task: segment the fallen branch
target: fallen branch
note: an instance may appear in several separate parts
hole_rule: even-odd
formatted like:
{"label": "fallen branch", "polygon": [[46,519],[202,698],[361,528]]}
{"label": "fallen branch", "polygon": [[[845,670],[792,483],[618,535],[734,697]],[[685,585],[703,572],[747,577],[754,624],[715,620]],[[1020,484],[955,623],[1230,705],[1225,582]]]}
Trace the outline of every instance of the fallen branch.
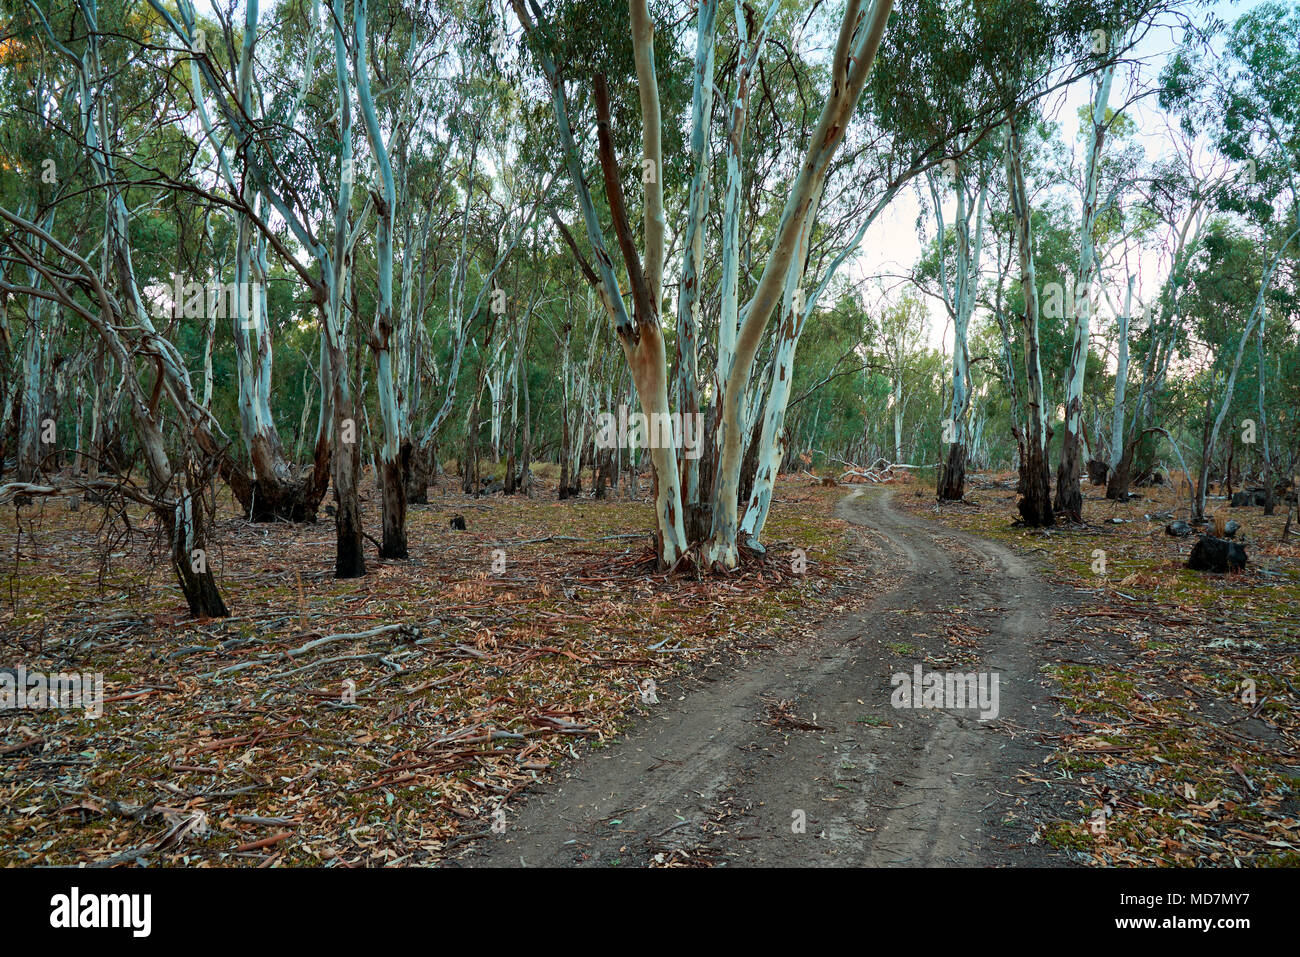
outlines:
{"label": "fallen branch", "polygon": [[[246,670],[255,666],[279,660],[296,658],[329,644],[341,641],[355,641],[395,633],[400,635],[405,641],[418,641],[421,637],[421,629],[401,623],[381,626],[364,632],[354,633],[346,633],[318,638],[289,651],[263,655],[253,660],[225,667],[201,676],[207,678],[213,678]],[[273,677],[284,677],[307,669],[303,668],[283,673]],[[440,624],[439,620],[435,619],[428,624],[433,625]],[[338,658],[316,663],[323,664],[333,660],[347,660]],[[379,657],[377,654],[365,657]]]}
{"label": "fallen branch", "polygon": [[16,753],[42,744],[46,741],[44,737],[39,736],[21,741],[11,745],[0,746],[0,756]]}
{"label": "fallen branch", "polygon": [[237,846],[234,850],[234,853],[240,853],[264,848],[280,842],[292,836],[292,832],[285,831],[262,839]]}
{"label": "fallen branch", "polygon": [[[324,659],[304,665],[298,668],[268,676],[268,680],[277,680],[287,678],[327,664],[349,661],[378,660],[385,660],[385,654],[381,652],[364,654],[340,656]],[[397,666],[399,671],[401,666]]]}
{"label": "fallen branch", "polygon": [[485,547],[510,547],[560,541],[566,541],[580,543],[590,543],[615,540],[630,539],[644,539],[648,537],[646,533],[633,533],[617,534],[592,538],[587,538],[558,535],[553,535],[540,538],[508,542],[498,542],[490,543]]}
{"label": "fallen branch", "polygon": [[879,458],[873,462],[871,466],[864,468],[840,459],[833,458],[829,460],[846,466],[846,471],[842,472],[836,482],[843,483],[846,478],[865,479],[877,484],[894,480],[894,470],[920,469],[937,467],[932,465],[903,463],[891,463],[883,458]]}

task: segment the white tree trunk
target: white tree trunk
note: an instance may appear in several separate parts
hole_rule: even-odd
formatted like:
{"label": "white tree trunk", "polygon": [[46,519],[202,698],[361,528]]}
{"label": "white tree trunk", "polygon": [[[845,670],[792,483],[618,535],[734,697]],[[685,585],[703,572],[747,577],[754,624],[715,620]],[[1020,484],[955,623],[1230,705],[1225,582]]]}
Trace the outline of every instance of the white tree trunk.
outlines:
{"label": "white tree trunk", "polygon": [[1257,296],[1245,328],[1239,340],[1218,412],[1215,418],[1204,459],[1201,464],[1197,490],[1195,517],[1203,518],[1208,485],[1207,474],[1216,450],[1222,427],[1235,392],[1235,384],[1247,342],[1264,315],[1265,297],[1273,276],[1285,252],[1300,234],[1300,227],[1297,227],[1281,246],[1261,278]]}
{"label": "white tree trunk", "polygon": [[1056,507],[1075,521],[1082,521],[1082,500],[1079,475],[1083,391],[1089,347],[1091,305],[1093,298],[1090,288],[1096,271],[1095,252],[1095,231],[1099,205],[1100,164],[1103,144],[1108,124],[1106,116],[1114,69],[1113,63],[1102,70],[1092,104],[1080,233],[1080,252],[1072,312],[1074,316],[1072,346],[1066,381],[1065,422],[1060,468],[1058,472]]}
{"label": "white tree trunk", "polygon": [[1015,120],[1010,118],[1006,162],[1012,213],[1021,270],[1021,283],[1025,302],[1024,329],[1027,419],[1022,495],[1019,509],[1026,524],[1032,527],[1049,526],[1055,522],[1051,506],[1050,471],[1047,460],[1047,431],[1039,348],[1039,301],[1032,236],[1031,215],[1023,170],[1021,138]]}
{"label": "white tree trunk", "polygon": [[1132,315],[1133,289],[1137,276],[1129,275],[1124,307],[1117,319],[1117,355],[1113,405],[1111,421],[1109,465],[1112,470],[1118,467],[1124,451],[1126,408],[1126,395],[1130,360],[1129,331]]}
{"label": "white tree trunk", "polygon": [[[697,44],[694,71],[690,151],[693,172],[689,195],[681,278],[679,288],[677,330],[678,409],[683,415],[696,413],[700,408],[698,362],[698,341],[705,223],[708,211],[711,158],[709,154],[709,134],[712,109],[716,30],[718,0],[701,0],[696,29]],[[699,458],[686,456],[684,448],[678,453],[684,503],[687,508],[698,508],[700,503]]]}
{"label": "white tree trunk", "polygon": [[865,23],[861,0],[849,0],[842,23],[831,68],[831,90],[783,211],[772,250],[753,295],[745,308],[743,324],[737,335],[734,357],[724,386],[718,429],[719,456],[712,497],[713,518],[712,533],[704,551],[706,560],[732,569],[737,565],[738,496],[743,447],[741,402],[746,394],[754,360],[763,331],[786,282],[790,268],[827,171],[863,89],[892,8],[892,0],[876,0]]}
{"label": "white tree trunk", "polygon": [[406,526],[407,507],[401,453],[403,435],[391,346],[393,335],[393,252],[395,207],[398,201],[388,148],[383,135],[370,91],[367,45],[367,0],[354,0],[354,68],[358,99],[371,154],[378,168],[382,191],[382,202],[378,203],[375,240],[378,275],[376,310],[370,340],[376,364],[376,381],[382,436],[376,460],[380,475],[382,510],[382,528],[381,557],[403,559],[408,557]]}

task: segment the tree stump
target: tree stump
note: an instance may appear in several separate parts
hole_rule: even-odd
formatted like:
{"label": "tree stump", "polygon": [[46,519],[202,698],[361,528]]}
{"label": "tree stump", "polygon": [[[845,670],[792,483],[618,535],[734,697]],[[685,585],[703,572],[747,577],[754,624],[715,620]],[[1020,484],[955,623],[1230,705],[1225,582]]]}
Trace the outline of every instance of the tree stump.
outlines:
{"label": "tree stump", "polygon": [[1193,548],[1187,563],[1187,568],[1198,571],[1222,573],[1242,570],[1248,561],[1244,547],[1237,543],[1210,536],[1202,536]]}

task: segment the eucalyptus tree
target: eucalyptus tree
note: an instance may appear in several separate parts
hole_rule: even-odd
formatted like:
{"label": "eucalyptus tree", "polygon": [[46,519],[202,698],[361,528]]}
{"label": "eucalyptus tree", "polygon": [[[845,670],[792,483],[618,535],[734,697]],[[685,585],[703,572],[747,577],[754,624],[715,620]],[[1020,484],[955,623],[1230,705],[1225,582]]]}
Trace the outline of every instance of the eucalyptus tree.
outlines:
{"label": "eucalyptus tree", "polygon": [[1239,17],[1228,32],[1221,54],[1216,55],[1204,37],[1194,37],[1166,67],[1164,104],[1180,113],[1185,131],[1208,129],[1217,149],[1232,163],[1235,174],[1223,181],[1218,204],[1256,224],[1265,254],[1259,260],[1257,291],[1242,324],[1218,409],[1205,441],[1193,517],[1204,516],[1209,471],[1234,394],[1236,379],[1249,341],[1263,322],[1269,289],[1284,259],[1295,259],[1300,230],[1300,92],[1300,11],[1281,3],[1265,3]]}
{"label": "eucalyptus tree", "polygon": [[[1082,521],[1081,452],[1086,437],[1083,418],[1086,377],[1095,308],[1108,306],[1119,326],[1117,331],[1116,380],[1109,443],[1108,475],[1122,457],[1122,435],[1116,434],[1116,423],[1122,423],[1128,372],[1130,327],[1142,300],[1134,294],[1137,277],[1130,269],[1121,293],[1102,280],[1110,267],[1108,253],[1127,245],[1124,236],[1126,222],[1142,231],[1150,228],[1151,218],[1130,187],[1137,173],[1141,152],[1130,139],[1135,127],[1127,112],[1129,105],[1156,92],[1140,83],[1140,71],[1134,68],[1128,77],[1128,100],[1111,108],[1110,104],[1120,54],[1153,26],[1155,10],[1142,19],[1114,22],[1113,27],[1093,32],[1093,49],[1103,66],[1092,78],[1090,102],[1080,110],[1084,156],[1079,179],[1080,206],[1077,266],[1073,272],[1068,307],[1072,320],[1072,344],[1065,382],[1065,420],[1054,507],[1073,521]],[[1099,461],[1100,453],[1094,446],[1093,459]]]}
{"label": "eucalyptus tree", "polygon": [[[402,458],[405,435],[399,377],[394,360],[394,337],[398,336],[398,362],[403,361],[405,348],[409,343],[409,312],[394,314],[394,232],[400,205],[405,206],[410,198],[406,190],[398,192],[390,153],[394,138],[404,145],[402,125],[410,122],[406,105],[413,76],[386,74],[397,90],[392,129],[387,140],[371,90],[370,74],[375,70],[368,54],[368,0],[353,0],[353,67],[357,96],[370,153],[379,181],[375,196],[376,227],[374,240],[377,275],[375,314],[368,341],[375,360],[375,382],[381,427],[376,463],[381,496],[382,534],[379,557],[403,559],[408,557],[406,522],[406,478]],[[411,24],[411,43],[405,64],[412,67],[419,26]]]}
{"label": "eucalyptus tree", "polygon": [[[130,482],[108,483],[154,511],[168,536],[171,565],[193,615],[210,617],[228,615],[208,560],[202,476],[205,461],[218,446],[211,419],[194,392],[184,355],[155,328],[133,257],[131,214],[125,198],[129,184],[119,171],[123,137],[119,93],[129,74],[120,46],[105,52],[103,39],[116,31],[101,18],[97,0],[78,0],[73,20],[81,24],[73,39],[63,43],[42,11],[34,7],[35,20],[51,56],[70,66],[70,87],[61,104],[66,118],[61,132],[73,140],[88,170],[89,185],[102,199],[103,227],[90,251],[81,252],[29,218],[0,205],[0,216],[10,228],[7,256],[26,265],[43,283],[21,286],[0,277],[2,293],[53,303],[88,324],[123,372],[122,387],[146,464],[148,490],[137,490]],[[141,376],[147,368],[155,371],[152,391],[146,392]],[[168,433],[179,435],[178,450],[169,449]],[[75,239],[86,242],[86,234],[78,230]],[[91,261],[99,251],[101,263]],[[168,422],[169,408],[176,422]]]}
{"label": "eucalyptus tree", "polygon": [[[224,206],[210,191],[220,187],[238,201],[229,207],[234,226],[233,289],[229,318],[235,343],[239,426],[252,474],[248,474],[232,455],[220,455],[220,470],[248,517],[255,521],[313,521],[330,481],[330,446],[327,433],[318,438],[310,465],[298,468],[287,454],[272,411],[275,322],[268,295],[272,267],[268,257],[268,224],[274,209],[256,177],[240,165],[255,143],[266,149],[281,143],[278,163],[297,164],[287,144],[300,121],[320,50],[318,1],[299,17],[290,7],[280,11],[275,30],[259,35],[262,25],[257,0],[246,6],[242,31],[237,29],[230,12],[213,7],[216,23],[198,18],[189,0],[181,0],[176,15],[161,28],[191,45],[177,52],[176,71],[185,78],[180,87],[190,106],[179,105],[194,121],[196,139],[208,146],[211,160],[187,182],[173,181],[177,192],[191,191]],[[228,99],[211,105],[205,87]],[[223,122],[233,109],[243,125]],[[181,121],[176,128],[188,131],[191,124]],[[282,69],[288,82],[276,82]],[[287,68],[296,63],[297,77]]]}
{"label": "eucalyptus tree", "polygon": [[831,61],[831,86],[797,175],[792,182],[770,251],[752,295],[741,312],[734,350],[719,350],[719,363],[727,372],[722,398],[719,438],[720,452],[712,502],[712,533],[703,556],[713,563],[733,568],[737,562],[737,498],[742,449],[740,402],[749,381],[752,364],[770,314],[782,294],[793,296],[792,266],[804,250],[829,168],[861,97],[892,11],[892,0],[877,0],[868,11],[856,0],[848,0]]}
{"label": "eucalyptus tree", "polygon": [[[872,74],[862,151],[866,161],[846,162],[844,175],[867,201],[844,221],[820,221],[817,232],[833,252],[824,271],[810,265],[789,278],[805,313],[812,308],[847,257],[855,254],[869,227],[908,182],[924,174],[939,224],[934,278],[955,328],[950,415],[941,417],[949,446],[939,477],[939,496],[961,498],[969,446],[967,415],[971,400],[968,331],[976,302],[990,183],[996,174],[997,129],[1003,122],[1005,110],[994,70],[1006,39],[984,22],[999,12],[934,2],[901,7],[884,39],[881,56],[891,67]],[[741,528],[752,536],[761,530],[781,454],[775,447],[789,390],[789,370],[802,326],[801,316],[786,309],[781,316],[762,437],[757,458],[762,464]],[[1067,82],[1074,76],[1068,69],[1060,77],[1025,85],[1025,96],[1037,98]],[[950,229],[943,207],[950,187],[955,199],[955,214]],[[1049,60],[1042,68],[1045,75],[1057,66]]]}
{"label": "eucalyptus tree", "polygon": [[[1084,162],[1075,183],[1085,215],[1080,216],[1079,250],[1088,250],[1092,278],[1079,287],[1077,263],[1059,303],[1066,313],[1088,311],[1089,350],[1084,359],[1100,360],[1107,364],[1092,374],[1093,388],[1080,394],[1079,423],[1083,423],[1083,396],[1093,395],[1096,409],[1088,469],[1094,480],[1104,484],[1122,456],[1127,420],[1129,371],[1134,336],[1146,330],[1145,291],[1139,285],[1141,266],[1155,251],[1157,215],[1144,203],[1139,181],[1144,174],[1145,151],[1135,138],[1137,127],[1122,107],[1110,111],[1103,131],[1098,128],[1094,99],[1080,109]],[[1101,410],[1100,383],[1110,362],[1114,367],[1109,409]],[[1074,344],[1080,340],[1077,320],[1072,329],[1070,363],[1066,371],[1067,403],[1073,378]],[[1104,152],[1093,150],[1100,136],[1110,145]],[[1087,429],[1080,428],[1081,438],[1088,439]],[[1058,471],[1058,498],[1061,475]]]}
{"label": "eucalyptus tree", "polygon": [[1050,497],[1050,472],[1047,454],[1047,427],[1040,354],[1039,295],[1028,192],[1024,171],[1022,134],[1019,119],[1009,117],[1006,162],[1011,214],[1015,230],[1015,243],[1019,258],[1020,284],[1024,299],[1023,330],[1027,422],[1024,438],[1024,453],[1018,509],[1024,522],[1031,527],[1052,525],[1054,521]]}
{"label": "eucalyptus tree", "polygon": [[[317,435],[317,469],[328,459],[335,500],[336,549],[335,572],[340,579],[365,575],[358,483],[360,425],[349,375],[347,298],[352,254],[360,233],[351,220],[354,179],[353,102],[347,50],[345,0],[335,0],[323,16],[320,0],[312,0],[308,30],[324,27],[333,37],[334,109],[319,101],[306,104],[335,132],[338,154],[306,158],[296,130],[264,130],[247,114],[239,97],[222,78],[200,30],[191,0],[181,0],[175,16],[157,0],[148,2],[192,58],[226,132],[239,147],[239,161],[270,209],[286,224],[293,241],[306,251],[316,272],[298,256],[261,213],[241,197],[222,197],[226,204],[241,211],[300,278],[317,310],[321,329],[320,369],[322,397]],[[244,44],[251,44],[259,31],[259,0],[248,0],[245,7]],[[298,180],[305,169],[312,169],[316,182],[309,185]],[[295,145],[276,149],[288,137]]]}
{"label": "eucalyptus tree", "polygon": [[[45,470],[49,444],[42,442],[43,425],[55,411],[47,405],[47,388],[53,380],[62,323],[61,311],[43,297],[25,298],[21,316],[6,303],[2,311],[4,360],[0,385],[0,433],[7,433],[11,421],[14,425],[16,475],[21,482],[34,482]],[[22,195],[16,211],[31,216],[47,233],[54,230],[61,192],[57,175],[48,175],[59,167],[52,154],[47,130],[57,122],[57,90],[69,80],[62,61],[43,58],[32,61],[30,70],[6,70],[1,82],[12,113],[0,137],[0,154],[8,159],[0,176],[7,180],[5,192]],[[23,266],[27,285],[39,288],[43,278],[35,268]],[[12,356],[14,368],[10,370],[11,352],[16,352],[18,343],[11,320],[21,321],[21,354]]]}
{"label": "eucalyptus tree", "polygon": [[[1079,233],[1079,258],[1074,287],[1075,293],[1072,349],[1066,382],[1064,431],[1054,507],[1071,521],[1082,522],[1082,496],[1080,481],[1084,379],[1088,360],[1092,294],[1091,288],[1097,272],[1096,251],[1096,229],[1102,198],[1100,194],[1101,159],[1107,130],[1119,114],[1109,112],[1110,95],[1115,71],[1113,55],[1096,76],[1086,126],[1088,133],[1083,178],[1082,212]],[[1104,27],[1096,50],[1103,56],[1121,44]]]}
{"label": "eucalyptus tree", "polygon": [[[510,427],[507,439],[506,470],[503,482],[503,490],[508,496],[518,493],[529,494],[532,487],[532,463],[531,392],[526,359],[533,327],[534,303],[530,303],[521,320],[511,326],[510,332],[513,348],[511,360],[511,406]],[[523,395],[523,409],[520,409],[520,391]]]}
{"label": "eucalyptus tree", "polygon": [[[948,447],[935,487],[939,498],[960,499],[964,494],[966,462],[969,453],[968,414],[970,399],[968,332],[978,290],[992,157],[988,136],[1001,121],[1001,111],[990,82],[990,63],[996,52],[989,45],[1003,41],[983,21],[1001,14],[995,9],[929,0],[901,8],[899,29],[890,32],[884,53],[891,69],[878,72],[872,86],[874,112],[901,148],[912,152],[923,165],[933,215],[937,223],[935,274],[941,300],[954,328],[951,401],[943,432]],[[944,215],[947,193],[952,192],[955,209],[950,223]]]}
{"label": "eucalyptus tree", "polygon": [[904,384],[917,352],[921,349],[926,331],[925,312],[921,301],[913,296],[904,296],[896,303],[886,305],[879,320],[881,352],[885,361],[885,369],[891,380],[892,389],[890,403],[893,420],[893,463],[903,463],[903,425],[908,397],[904,393]]}
{"label": "eucalyptus tree", "polygon": [[[644,235],[640,252],[632,231],[611,129],[610,97],[603,74],[593,79],[601,169],[614,232],[631,290],[633,311],[627,311],[594,201],[586,185],[582,158],[573,134],[566,91],[552,52],[557,41],[536,5],[531,12],[522,0],[511,0],[547,81],[560,139],[595,264],[590,270],[624,351],[644,413],[651,422],[669,422],[668,369],[660,315],[665,258],[661,108],[653,25],[645,0],[632,0],[628,7],[642,129],[642,170],[655,174],[642,179]],[[769,319],[787,284],[790,268],[805,238],[829,167],[862,92],[891,9],[890,0],[878,0],[868,12],[858,0],[848,0],[831,61],[831,86],[807,151],[788,190],[783,211],[753,293],[743,309],[727,263],[737,261],[738,251],[725,237],[736,214],[724,215],[724,275],[716,379],[719,385],[718,460],[710,494],[712,530],[702,550],[705,562],[733,568],[737,562],[738,498],[745,432],[742,405],[747,397],[753,364]],[[689,548],[683,520],[683,499],[674,442],[661,434],[649,443],[657,487],[655,511],[660,562],[673,565]],[[697,44],[715,43],[716,16],[706,3],[697,22]],[[743,73],[770,20],[766,15],[736,66]],[[705,96],[693,99],[691,130],[704,123]],[[734,107],[728,133],[734,144],[740,121]],[[745,12],[738,8],[737,28],[749,32]],[[707,49],[695,56],[696,63],[708,65]],[[691,215],[699,218],[701,203],[695,202]]]}
{"label": "eucalyptus tree", "polygon": [[[699,7],[696,49],[693,63],[691,122],[689,134],[689,156],[692,171],[687,202],[687,215],[682,244],[682,259],[677,302],[675,361],[676,375],[676,398],[679,410],[701,409],[699,362],[699,334],[706,262],[704,256],[706,220],[709,206],[711,167],[711,132],[713,109],[718,0],[701,0]],[[687,525],[702,535],[705,516],[701,508],[701,484],[698,458],[687,455],[683,447],[678,455]],[[728,147],[728,189],[731,189],[731,151]],[[737,92],[743,110],[744,88]]]}
{"label": "eucalyptus tree", "polygon": [[[421,401],[405,402],[401,408],[409,428],[409,450],[404,452],[408,501],[425,502],[439,437],[457,406],[465,357],[473,352],[476,330],[484,334],[496,318],[521,305],[524,291],[503,286],[500,278],[541,216],[545,215],[557,179],[553,158],[524,155],[531,144],[526,119],[520,113],[519,97],[501,63],[502,42],[492,38],[492,20],[485,11],[479,11],[473,16],[451,24],[443,40],[453,48],[439,70],[419,82],[448,88],[438,105],[442,113],[433,113],[435,92],[428,99],[430,114],[420,125],[418,142],[430,142],[426,152],[442,159],[424,174],[436,184],[434,192],[450,215],[441,213],[436,202],[419,214],[423,217],[446,216],[446,228],[435,246],[423,246],[420,256],[438,261],[434,272],[447,278],[437,299],[445,319],[447,363],[439,370],[435,350],[425,349],[421,362],[409,367],[418,375],[442,384],[442,397],[432,396],[432,413],[420,428]],[[490,360],[477,369],[474,394],[484,389],[493,364]],[[415,323],[424,324],[424,309],[418,309]],[[487,348],[486,338],[476,347]]]}
{"label": "eucalyptus tree", "polygon": [[581,493],[581,464],[587,441],[587,433],[599,383],[593,381],[603,327],[592,290],[570,288],[565,290],[564,301],[567,307],[559,329],[552,326],[552,333],[560,349],[560,371],[561,383],[560,406],[561,421],[559,498],[573,497]]}
{"label": "eucalyptus tree", "polygon": [[[879,71],[872,82],[874,113],[903,149],[910,150],[925,177],[938,234],[934,278],[954,329],[949,413],[942,422],[947,450],[937,477],[938,498],[962,498],[970,437],[968,415],[971,401],[969,335],[972,315],[978,300],[985,227],[993,212],[988,191],[998,176],[998,154],[1005,149],[1007,115],[1041,102],[1048,94],[1104,67],[1128,47],[1115,44],[1108,59],[1082,55],[1083,37],[1109,23],[1149,18],[1169,4],[1102,0],[1054,0],[954,5],[938,0],[924,0],[900,9],[900,28],[889,32],[883,54],[891,69]],[[950,220],[944,209],[950,201],[954,210]]]}
{"label": "eucalyptus tree", "polygon": [[980,279],[989,176],[987,166],[972,155],[971,161],[952,159],[945,165],[956,199],[953,226],[954,263],[950,277],[947,270],[946,233],[940,190],[933,172],[928,176],[938,227],[937,241],[939,278],[943,301],[953,325],[953,354],[951,406],[945,429],[952,437],[947,458],[940,467],[936,493],[940,499],[959,500],[963,497],[970,438],[968,414],[971,400],[969,330]]}
{"label": "eucalyptus tree", "polygon": [[[822,196],[788,275],[765,369],[766,382],[759,382],[762,415],[756,423],[746,461],[753,461],[754,473],[751,491],[741,493],[749,502],[740,525],[747,546],[761,549],[759,539],[769,512],[774,482],[784,456],[784,421],[794,379],[795,357],[808,317],[828,294],[843,295],[842,270],[857,255],[873,225],[907,183],[939,164],[945,145],[944,135],[918,142],[900,134],[891,121],[894,106],[907,88],[889,69],[873,72],[869,88],[871,109],[860,111],[859,122],[847,132],[845,146],[832,164]],[[881,42],[890,58],[899,38],[911,30],[911,8],[892,14],[893,27]]]}
{"label": "eucalyptus tree", "polygon": [[[1022,321],[1027,421],[1022,444],[1024,451],[1018,509],[1025,524],[1032,527],[1054,524],[1048,456],[1048,416],[1042,369],[1039,289],[1029,192],[1025,172],[1024,129],[1034,116],[1034,98],[1054,74],[1079,77],[1095,67],[1094,55],[1112,52],[1113,41],[1134,18],[1152,15],[1148,4],[1074,2],[1062,0],[1038,5],[1028,12],[1013,5],[986,7],[986,38],[992,55],[988,70],[1003,103],[1007,123],[1006,168],[1009,204],[1020,268],[1020,285],[1024,303]],[[1080,377],[1087,357],[1086,327],[1076,323],[1075,339]],[[1105,78],[1111,62],[1101,62],[1102,86],[1109,90]]]}
{"label": "eucalyptus tree", "polygon": [[1155,289],[1142,293],[1140,308],[1130,312],[1129,325],[1137,318],[1142,325],[1136,344],[1141,365],[1141,381],[1119,443],[1112,439],[1114,461],[1107,482],[1107,498],[1126,500],[1131,482],[1147,470],[1138,464],[1140,451],[1158,432],[1155,424],[1159,399],[1165,387],[1171,363],[1184,337],[1184,303],[1188,289],[1187,270],[1217,207],[1217,196],[1229,172],[1218,157],[1205,157],[1191,136],[1172,137],[1173,153],[1158,162],[1137,187],[1143,193],[1142,205],[1154,222],[1150,225],[1160,257],[1162,277]]}
{"label": "eucalyptus tree", "polygon": [[[1208,378],[1211,390],[1206,397],[1207,420],[1204,432],[1193,506],[1193,519],[1204,519],[1210,474],[1226,418],[1236,396],[1235,387],[1248,346],[1265,317],[1270,285],[1283,252],[1300,236],[1300,228],[1290,229],[1274,256],[1260,255],[1268,249],[1249,237],[1234,233],[1221,222],[1215,222],[1201,249],[1201,256],[1189,272],[1193,308],[1199,304],[1202,315],[1211,325],[1223,327],[1207,343],[1212,360]],[[1210,418],[1209,414],[1216,392],[1219,396],[1217,412]],[[1240,319],[1241,332],[1233,336],[1233,319]]]}

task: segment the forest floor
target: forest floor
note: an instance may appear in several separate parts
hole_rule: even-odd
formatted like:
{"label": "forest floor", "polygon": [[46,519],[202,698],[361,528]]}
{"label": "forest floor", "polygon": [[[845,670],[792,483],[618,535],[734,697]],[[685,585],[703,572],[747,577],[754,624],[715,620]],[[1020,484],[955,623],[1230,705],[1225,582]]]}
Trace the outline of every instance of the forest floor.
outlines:
{"label": "forest floor", "polygon": [[[1262,507],[1230,508],[1222,498],[1209,498],[1206,511],[1242,524],[1235,537],[1246,547],[1249,563],[1243,572],[1223,575],[1191,571],[1184,566],[1195,539],[1166,535],[1167,523],[1189,517],[1188,487],[1180,472],[1172,473],[1172,485],[1139,488],[1128,502],[1107,501],[1101,488],[1085,485],[1084,524],[1032,530],[1018,524],[1014,474],[975,477],[963,503],[937,504],[929,493],[900,498],[913,513],[987,538],[1036,563],[1054,585],[1074,590],[1084,601],[1053,608],[1052,617],[1065,633],[1049,639],[1045,674],[1054,684],[1053,702],[1068,728],[1038,775],[1074,789],[1078,813],[1047,828],[1041,839],[1090,862],[1108,864],[1251,866],[1300,866],[1300,677],[1300,527],[1283,543],[1287,506],[1279,501],[1275,516],[1264,516]],[[1106,822],[1097,834],[1087,821],[1100,810]]]}
{"label": "forest floor", "polygon": [[[768,529],[769,557],[728,578],[647,575],[649,505],[633,502],[558,501],[544,483],[534,499],[472,498],[431,489],[431,505],[411,509],[411,561],[372,563],[366,579],[334,581],[332,526],[250,525],[223,503],[214,562],[234,618],[191,622],[145,515],[131,514],[131,531],[86,504],[71,512],[61,498],[0,512],[0,667],[104,673],[104,715],[64,711],[0,712],[0,864],[316,866],[588,864],[603,866],[1056,864],[1300,864],[1295,723],[1300,548],[1278,543],[1282,519],[1234,508],[1253,563],[1243,575],[1203,576],[1180,569],[1192,541],[1171,539],[1143,515],[1172,508],[1172,491],[1120,505],[1088,498],[1086,528],[1017,529],[1008,477],[977,477],[966,504],[937,507],[928,489],[909,480],[845,493],[798,477],[782,478]],[[913,670],[997,673],[999,713],[891,707],[891,676]],[[1107,552],[1107,574],[1092,573],[1097,548]],[[366,527],[377,526],[377,498],[371,490]],[[447,527],[453,514],[466,516],[467,532]]]}
{"label": "forest floor", "polygon": [[[841,501],[836,514],[871,532],[871,601],[831,616],[814,640],[791,640],[761,659],[690,675],[628,737],[568,767],[568,777],[530,797],[503,835],[466,853],[466,864],[550,866],[742,865],[769,866],[1002,865],[1064,863],[1066,858],[1037,838],[1052,815],[1050,788],[1023,783],[1053,750],[1041,730],[1052,724],[1049,691],[1038,670],[1047,648],[1037,640],[1066,589],[1047,586],[1011,550],[896,509],[893,490],[860,489]],[[982,721],[977,712],[892,707],[891,675],[911,672],[917,663],[929,671],[998,672],[998,714]]]}
{"label": "forest floor", "polygon": [[[109,520],[101,508],[54,498],[0,510],[0,668],[103,674],[103,714],[97,718],[75,710],[0,711],[0,865],[407,865],[433,861],[488,834],[521,791],[546,778],[560,760],[611,741],[675,676],[705,670],[716,660],[742,661],[794,636],[815,634],[817,620],[866,591],[869,566],[855,530],[830,514],[841,492],[802,478],[782,481],[769,527],[769,559],[728,578],[674,577],[651,572],[651,507],[643,501],[555,500],[555,486],[540,482],[535,498],[469,497],[434,487],[430,505],[411,507],[409,562],[379,562],[368,548],[369,576],[345,582],[333,579],[333,524],[324,516],[317,526],[249,524],[223,496],[210,557],[233,617],[191,621],[150,517],[136,510]],[[379,527],[373,477],[362,487],[365,527]],[[456,514],[466,517],[466,532],[448,527]]]}
{"label": "forest floor", "polygon": [[[842,502],[837,513],[871,531],[874,574],[869,605],[832,617],[813,643],[792,642],[762,659],[691,676],[626,738],[570,766],[566,779],[538,789],[498,838],[463,853],[465,865],[697,866],[702,865],[1150,865],[1293,866],[1300,864],[1300,765],[1294,720],[1300,550],[1276,543],[1284,518],[1238,513],[1255,564],[1241,576],[1200,575],[1181,568],[1192,541],[1169,539],[1147,514],[1177,509],[1173,491],[1148,492],[1124,505],[1089,504],[1089,513],[1104,512],[1104,524],[1037,532],[1014,527],[1014,481],[1004,475],[960,505],[938,506],[920,486],[860,489]],[[996,672],[1000,679],[999,714],[986,722],[972,712],[891,708],[891,677],[920,663],[929,671]],[[1110,557],[1104,577],[1092,573],[1099,547]]]}

